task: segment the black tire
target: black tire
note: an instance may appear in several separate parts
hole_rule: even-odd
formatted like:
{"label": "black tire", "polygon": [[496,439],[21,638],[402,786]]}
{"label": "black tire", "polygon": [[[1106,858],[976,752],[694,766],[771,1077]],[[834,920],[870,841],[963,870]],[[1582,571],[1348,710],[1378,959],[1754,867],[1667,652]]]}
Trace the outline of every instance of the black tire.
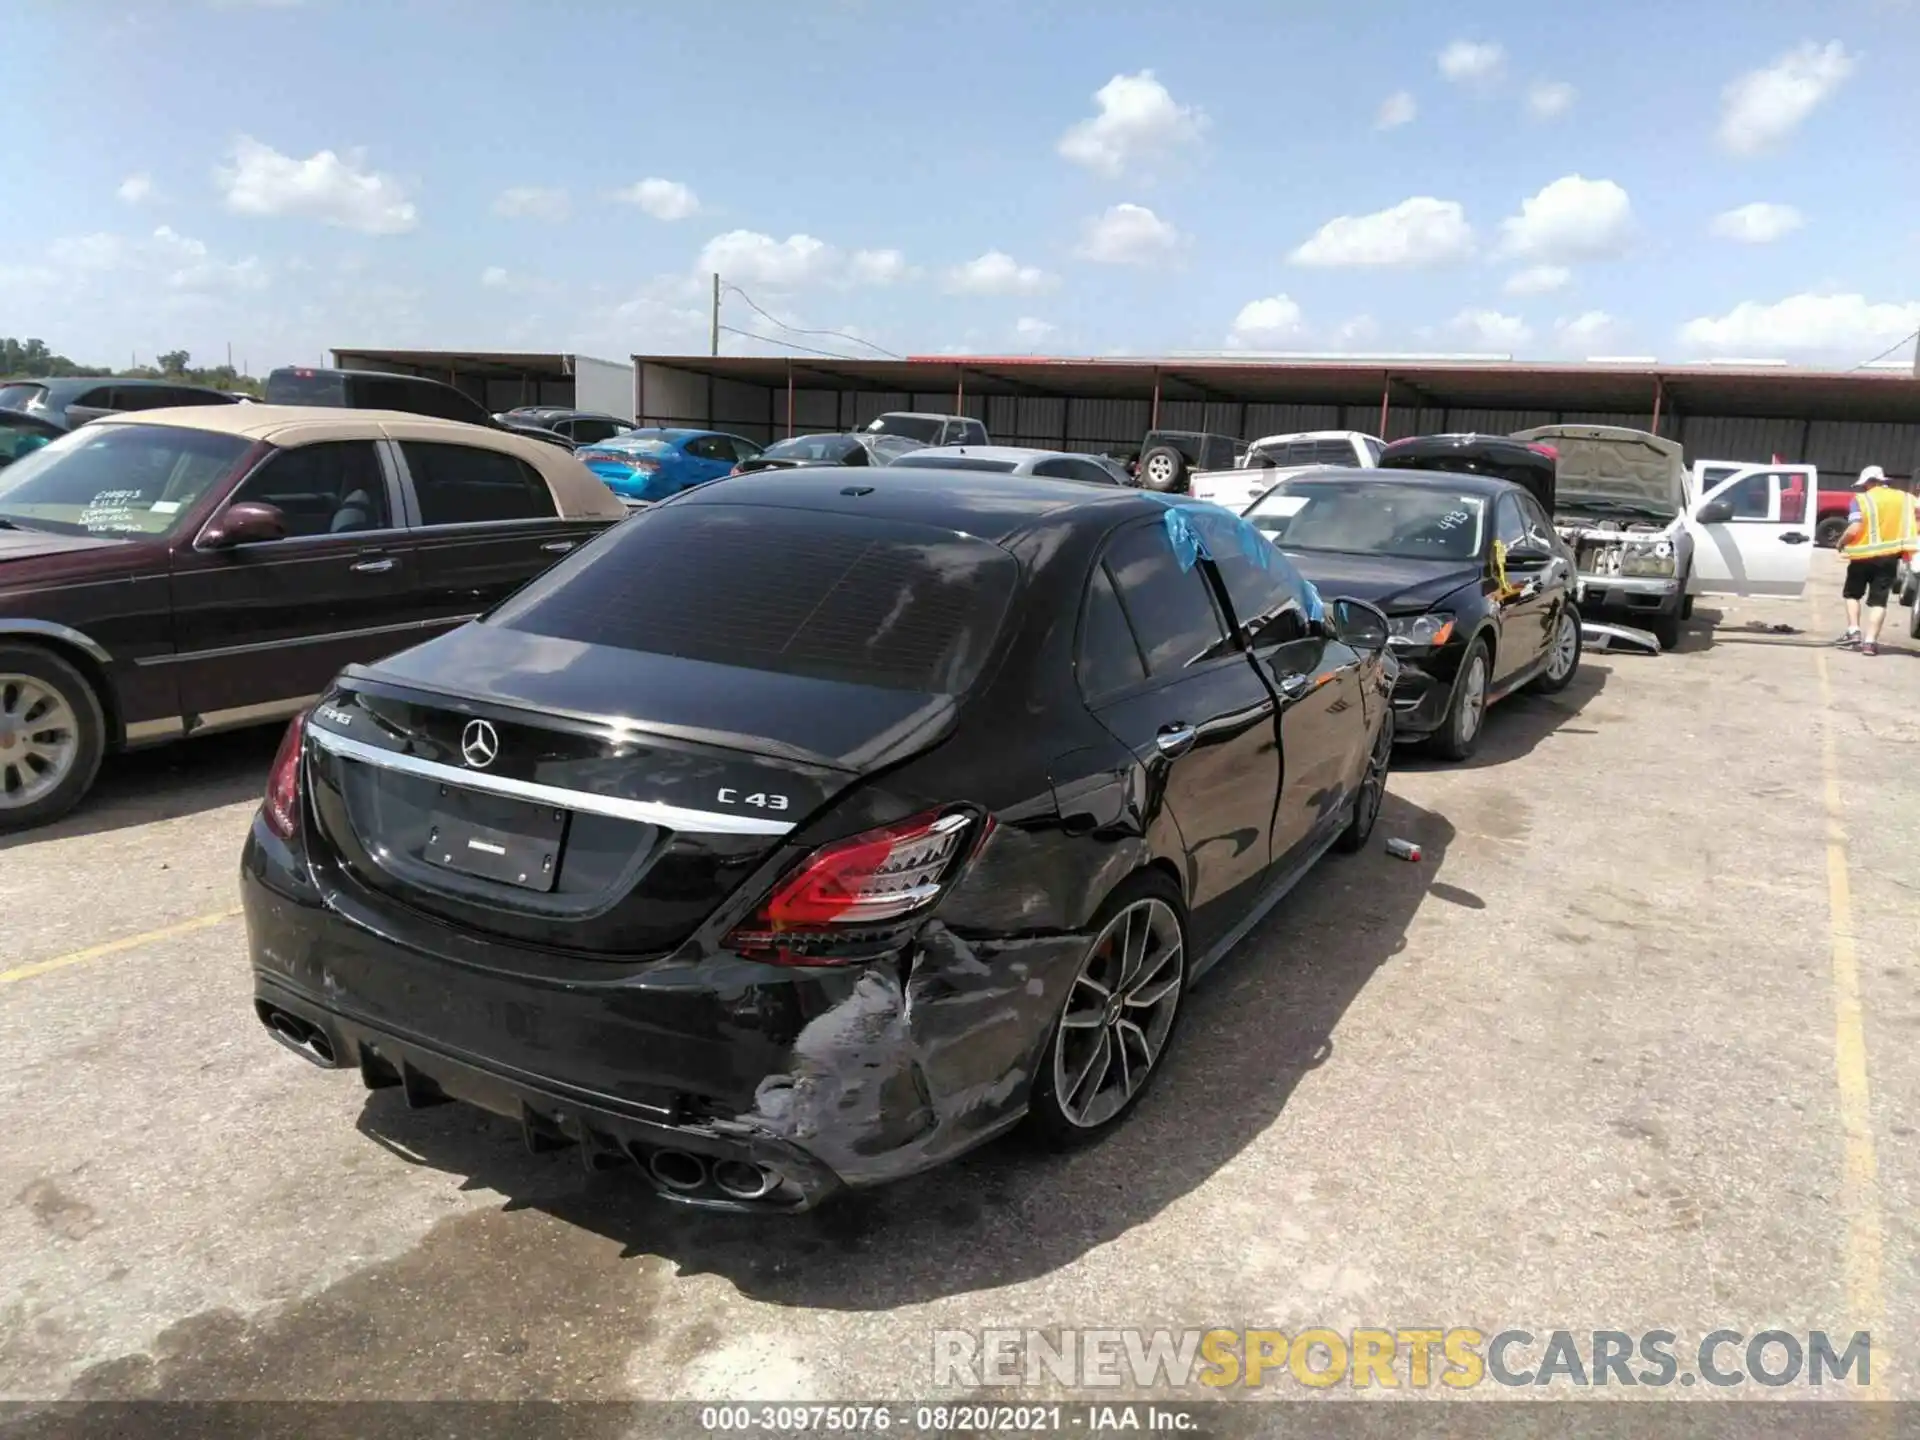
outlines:
{"label": "black tire", "polygon": [[1185,456],[1176,448],[1166,445],[1155,445],[1143,452],[1138,466],[1138,477],[1142,488],[1162,493],[1186,493],[1188,481],[1188,465]]}
{"label": "black tire", "polygon": [[1814,530],[1814,541],[1817,546],[1828,548],[1836,547],[1841,536],[1845,532],[1846,520],[1839,516],[1829,516],[1818,521]]}
{"label": "black tire", "polygon": [[[0,831],[23,830],[46,824],[68,813],[91,788],[105,753],[106,729],[102,703],[87,679],[73,664],[51,650],[29,644],[0,644]],[[17,799],[50,771],[28,756],[24,738],[70,735],[68,741],[61,745],[63,772],[44,792],[29,800]],[[50,716],[47,701],[28,702],[28,685],[34,685],[64,706],[73,723],[40,729],[22,728]]]}
{"label": "black tire", "polygon": [[1900,603],[1912,607],[1920,597],[1920,576],[1909,566],[1906,571],[1899,598]]}
{"label": "black tire", "polygon": [[1673,612],[1656,615],[1646,627],[1657,639],[1663,651],[1671,651],[1679,645],[1682,634],[1682,617],[1680,611],[1677,607]]}
{"label": "black tire", "polygon": [[1920,604],[1910,608],[1908,627],[1910,637],[1920,639]]}
{"label": "black tire", "polygon": [[1683,597],[1679,614],[1682,620],[1688,620],[1693,617],[1696,597],[1690,594]]}
{"label": "black tire", "polygon": [[[1583,645],[1581,619],[1576,608],[1569,604],[1563,610],[1556,627],[1553,641],[1554,653],[1550,656],[1547,667],[1532,683],[1530,688],[1539,694],[1548,695],[1557,693],[1567,688],[1577,673],[1583,653]],[[1562,649],[1570,644],[1571,658],[1567,661],[1563,672],[1555,668],[1565,658]],[[1570,643],[1565,631],[1571,626]]]}
{"label": "black tire", "polygon": [[1366,846],[1377,822],[1390,772],[1395,730],[1394,712],[1388,708],[1367,764],[1349,823],[1335,842],[1334,849],[1342,853],[1357,853]]}
{"label": "black tire", "polygon": [[[1115,1131],[1146,1093],[1164,1067],[1178,1034],[1191,961],[1186,914],[1177,888],[1168,877],[1150,870],[1136,875],[1120,885],[1101,907],[1089,928],[1094,937],[1050,1027],[1040,1056],[1028,1111],[1029,1126],[1051,1149],[1071,1149],[1096,1142]],[[1145,1074],[1117,1108],[1090,1124],[1071,1114],[1060,1098],[1061,1085],[1072,1083],[1064,1068],[1061,1036],[1077,999],[1083,996],[1081,980],[1097,966],[1096,956],[1112,927],[1136,907],[1159,906],[1176,931],[1179,939],[1178,976],[1169,993],[1173,1001],[1159,1045]],[[1093,1083],[1095,1092],[1105,1089],[1106,1074]],[[1082,1031],[1095,1027],[1072,1027]]]}
{"label": "black tire", "polygon": [[[1491,685],[1491,663],[1488,649],[1483,639],[1474,639],[1462,659],[1446,715],[1441,726],[1430,739],[1430,748],[1442,758],[1455,762],[1468,760],[1478,747],[1484,729],[1487,693]],[[1476,661],[1479,667],[1478,695],[1471,693]],[[1470,713],[1472,718],[1471,727],[1467,724]]]}

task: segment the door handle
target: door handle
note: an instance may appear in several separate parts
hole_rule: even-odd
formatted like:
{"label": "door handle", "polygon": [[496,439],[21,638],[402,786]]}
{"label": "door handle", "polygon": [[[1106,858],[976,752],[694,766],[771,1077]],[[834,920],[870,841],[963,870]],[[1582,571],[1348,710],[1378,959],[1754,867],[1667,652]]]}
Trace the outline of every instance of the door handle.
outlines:
{"label": "door handle", "polygon": [[572,540],[560,540],[544,543],[541,547],[542,552],[559,554],[568,552],[576,546],[577,542]]}
{"label": "door handle", "polygon": [[1807,543],[1810,537],[1804,533],[1796,531],[1783,533],[1779,538],[1782,543],[1797,544]]}
{"label": "door handle", "polygon": [[1281,693],[1289,699],[1297,698],[1305,693],[1311,685],[1311,680],[1306,674],[1296,672],[1283,676],[1278,682]]}
{"label": "door handle", "polygon": [[395,561],[390,557],[374,559],[366,559],[354,563],[350,568],[353,573],[373,574],[386,573],[394,568]]}
{"label": "door handle", "polygon": [[1163,726],[1155,737],[1155,745],[1161,754],[1171,758],[1182,755],[1191,749],[1197,738],[1197,732],[1194,726],[1182,722]]}

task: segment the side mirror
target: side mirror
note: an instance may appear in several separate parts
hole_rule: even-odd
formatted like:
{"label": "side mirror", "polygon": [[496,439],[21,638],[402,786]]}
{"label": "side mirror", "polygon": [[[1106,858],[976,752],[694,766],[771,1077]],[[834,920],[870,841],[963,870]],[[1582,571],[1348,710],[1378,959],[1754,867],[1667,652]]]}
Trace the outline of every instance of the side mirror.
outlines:
{"label": "side mirror", "polygon": [[1726,523],[1734,519],[1735,511],[1731,503],[1724,500],[1715,500],[1702,505],[1696,513],[1696,519],[1703,524],[1719,524]]}
{"label": "side mirror", "polygon": [[1544,568],[1554,557],[1545,549],[1531,544],[1515,545],[1506,552],[1505,562],[1509,570],[1524,570]]}
{"label": "side mirror", "polygon": [[228,507],[211,521],[200,536],[199,547],[205,549],[228,549],[243,544],[256,543],[284,539],[288,532],[284,513],[278,507],[261,503],[243,502]]}
{"label": "side mirror", "polygon": [[1326,621],[1335,636],[1343,642],[1364,653],[1376,653],[1386,649],[1391,631],[1387,618],[1376,606],[1349,597],[1333,600],[1327,607]]}

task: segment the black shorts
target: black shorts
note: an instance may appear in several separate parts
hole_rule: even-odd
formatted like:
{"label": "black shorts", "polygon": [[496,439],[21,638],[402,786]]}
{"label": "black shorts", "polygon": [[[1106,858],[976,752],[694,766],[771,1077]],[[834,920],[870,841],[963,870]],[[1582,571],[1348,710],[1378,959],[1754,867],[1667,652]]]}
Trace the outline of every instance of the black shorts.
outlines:
{"label": "black shorts", "polygon": [[1887,555],[1849,562],[1843,588],[1843,597],[1852,600],[1864,599],[1870,608],[1885,608],[1897,574],[1900,556]]}

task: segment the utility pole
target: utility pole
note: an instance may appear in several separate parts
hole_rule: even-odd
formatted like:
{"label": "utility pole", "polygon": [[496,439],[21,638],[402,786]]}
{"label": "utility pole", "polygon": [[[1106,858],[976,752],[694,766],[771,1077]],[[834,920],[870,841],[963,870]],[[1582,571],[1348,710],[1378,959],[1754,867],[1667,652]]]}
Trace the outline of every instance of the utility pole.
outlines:
{"label": "utility pole", "polygon": [[719,353],[720,332],[721,280],[720,274],[715,271],[712,275],[712,288],[710,350],[711,355],[717,357]]}

